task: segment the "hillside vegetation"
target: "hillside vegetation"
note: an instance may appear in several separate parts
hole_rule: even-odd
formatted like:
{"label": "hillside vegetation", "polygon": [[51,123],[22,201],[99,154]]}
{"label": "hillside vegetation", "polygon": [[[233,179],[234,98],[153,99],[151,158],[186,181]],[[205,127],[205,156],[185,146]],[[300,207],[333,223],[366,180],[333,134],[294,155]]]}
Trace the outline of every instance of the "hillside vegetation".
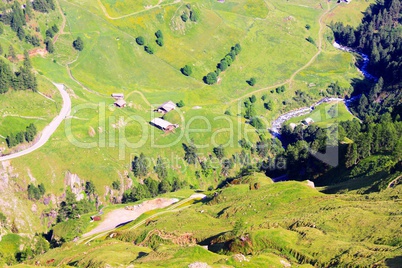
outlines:
{"label": "hillside vegetation", "polygon": [[[303,263],[305,267],[350,266],[360,267],[373,265],[395,267],[396,256],[400,255],[402,238],[399,232],[401,217],[400,200],[402,190],[400,186],[380,193],[365,195],[325,195],[300,182],[286,182],[261,186],[258,190],[250,190],[248,185],[232,186],[224,189],[206,200],[179,211],[161,215],[148,220],[146,224],[136,228],[113,232],[117,235],[111,240],[107,234],[105,240],[93,241],[86,245],[75,246],[74,243],[65,244],[62,248],[50,251],[32,261],[40,260],[43,264],[46,260],[54,259],[57,265],[65,264],[90,267],[105,267],[109,265],[132,265],[142,267],[185,267],[194,262],[206,262],[212,267],[220,267],[225,264],[231,267],[282,267],[284,261],[297,267]],[[237,254],[245,254],[247,261],[239,262]],[[209,246],[207,250],[200,246]],[[123,252],[118,251],[124,246]]]}
{"label": "hillside vegetation", "polygon": [[[370,1],[356,0],[349,4],[332,1],[232,0],[144,1],[82,0],[35,0],[0,3],[3,10],[0,25],[0,46],[10,47],[0,66],[0,140],[3,144],[1,154],[25,148],[60,110],[62,100],[51,83],[64,84],[72,103],[71,112],[45,145],[33,153],[0,163],[0,265],[25,265],[71,267],[196,267],[198,261],[214,267],[350,267],[399,267],[401,262],[401,212],[402,136],[400,76],[400,16],[402,9],[398,0],[379,2],[370,6]],[[133,207],[158,196],[178,198],[179,202],[167,208],[148,211],[130,223],[83,238],[114,210]],[[348,102],[329,102],[317,106],[311,114],[291,119],[282,128],[280,133],[270,133],[272,122],[282,114],[310,105],[324,98],[352,99]],[[370,55],[369,69],[379,79],[368,79],[356,68],[362,64],[358,53],[343,52],[332,45],[335,40]],[[159,117],[172,123],[164,132],[149,122]],[[165,114],[157,112],[159,106],[168,101],[175,103],[177,108]],[[117,104],[111,93],[122,93],[126,104]],[[194,192],[208,194],[207,198],[200,200],[188,198]],[[314,118],[314,123],[300,124],[308,117]],[[11,136],[16,146],[7,149]]]}

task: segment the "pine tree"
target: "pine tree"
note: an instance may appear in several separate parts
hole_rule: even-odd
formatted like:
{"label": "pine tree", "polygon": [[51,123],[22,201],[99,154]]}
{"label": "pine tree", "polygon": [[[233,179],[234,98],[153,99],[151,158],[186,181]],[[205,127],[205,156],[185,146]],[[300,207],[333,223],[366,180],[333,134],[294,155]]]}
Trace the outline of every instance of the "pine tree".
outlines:
{"label": "pine tree", "polygon": [[353,144],[349,144],[347,151],[346,157],[346,161],[345,164],[347,168],[349,168],[356,164],[358,159],[357,147],[356,143],[351,143]]}
{"label": "pine tree", "polygon": [[32,19],[33,17],[32,5],[30,0],[26,0],[25,7],[25,13],[29,19]]}
{"label": "pine tree", "polygon": [[198,156],[197,155],[197,149],[195,145],[194,145],[192,141],[189,145],[187,145],[183,143],[182,145],[185,152],[184,160],[189,164],[195,164],[197,161]]}
{"label": "pine tree", "polygon": [[157,196],[159,191],[158,186],[158,182],[155,180],[150,178],[146,178],[144,181],[145,186],[146,185],[151,196],[151,197],[155,197]]}
{"label": "pine tree", "polygon": [[0,60],[0,94],[5,93],[9,90],[10,86],[11,86],[12,74],[10,67],[6,62],[1,59]]}
{"label": "pine tree", "polygon": [[159,183],[158,188],[160,194],[166,193],[171,191],[171,186],[169,182],[165,179],[166,180],[163,180]]}
{"label": "pine tree", "polygon": [[9,47],[9,49],[8,56],[11,57],[12,60],[16,60],[16,56],[14,48],[11,44]]}
{"label": "pine tree", "polygon": [[27,70],[31,70],[32,67],[30,59],[29,53],[26,49],[24,52],[24,68],[29,69]]}
{"label": "pine tree", "polygon": [[157,162],[154,168],[154,169],[158,176],[158,178],[162,180],[167,178],[168,173],[164,162],[162,158],[160,157],[158,157]]}
{"label": "pine tree", "polygon": [[140,156],[135,156],[132,162],[132,169],[135,176],[141,178],[147,175],[148,173],[148,163],[146,158],[144,154],[142,153],[141,152]]}
{"label": "pine tree", "polygon": [[221,145],[217,146],[219,147],[214,147],[213,150],[213,152],[220,161],[225,155],[225,152],[223,146]]}

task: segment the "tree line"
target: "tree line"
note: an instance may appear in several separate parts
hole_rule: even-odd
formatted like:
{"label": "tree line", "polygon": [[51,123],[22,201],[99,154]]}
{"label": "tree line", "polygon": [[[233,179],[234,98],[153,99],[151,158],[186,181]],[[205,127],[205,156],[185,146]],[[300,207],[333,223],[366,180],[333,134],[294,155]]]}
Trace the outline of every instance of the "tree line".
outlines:
{"label": "tree line", "polygon": [[11,134],[6,137],[6,142],[8,147],[11,148],[26,141],[27,142],[32,142],[34,139],[37,133],[37,129],[35,125],[32,122],[31,124],[27,126],[25,131],[18,132],[17,134]]}
{"label": "tree line", "polygon": [[241,48],[240,44],[236,43],[233,47],[232,46],[230,52],[223,58],[219,62],[216,67],[217,67],[215,71],[208,73],[203,79],[204,83],[211,85],[216,83],[221,72],[225,71],[235,60],[237,55],[241,52]]}
{"label": "tree line", "polygon": [[[0,21],[5,24],[10,26],[10,27],[16,34],[20,41],[24,41],[35,46],[40,46],[40,40],[37,34],[31,34],[27,31],[26,26],[28,20],[34,19],[34,14],[33,10],[44,13],[47,13],[52,10],[55,10],[55,4],[53,0],[36,0],[32,2],[30,0],[26,0],[23,8],[21,8],[21,3],[15,0],[11,6],[5,6],[2,10],[2,16],[0,17]],[[39,33],[41,28],[37,27],[35,32]],[[1,26],[1,32],[3,31],[3,26]]]}
{"label": "tree line", "polygon": [[[144,37],[142,36],[138,36],[136,39],[136,43],[140,46],[144,46],[144,51],[148,53],[149,54],[154,54],[155,52],[155,50],[153,46],[149,44],[146,44],[146,41]],[[161,47],[164,46],[164,36],[161,30],[157,30],[155,33],[156,40],[154,41],[158,44],[157,45]]]}
{"label": "tree line", "polygon": [[[151,164],[142,152],[139,156],[135,156],[132,161],[131,165],[133,174],[141,180],[143,179],[143,184],[139,184],[129,189],[124,192],[122,202],[125,203],[130,202],[134,202],[142,199],[154,197],[160,194],[179,190],[187,187],[187,182],[179,180],[177,177],[173,177],[172,181],[169,181],[168,176],[168,170],[164,161],[161,157],[158,157],[156,164],[153,167],[153,171],[150,170]],[[152,171],[156,173],[159,181],[151,178],[149,176]],[[120,188],[120,184],[116,183],[115,182],[113,188]]]}
{"label": "tree line", "polygon": [[[23,65],[19,67],[19,68],[16,72],[12,72],[11,69],[10,64],[1,59],[0,60],[0,94],[4,94],[11,88],[15,90],[31,90],[36,92],[38,86],[36,77],[32,71],[32,68],[28,52],[25,50],[24,55],[25,59]],[[10,53],[13,54],[13,49],[10,45]]]}
{"label": "tree line", "polygon": [[[392,156],[393,160],[391,166],[402,160],[402,122],[400,116],[395,116],[387,113],[380,116],[377,121],[365,121],[361,122],[357,119],[341,122],[337,125],[332,125],[328,128],[320,128],[315,125],[311,125],[306,128],[301,125],[296,126],[293,130],[289,125],[285,125],[282,129],[282,137],[287,146],[282,155],[286,160],[288,168],[286,173],[290,179],[314,179],[330,170],[330,166],[318,160],[313,156],[314,152],[319,152],[324,153],[328,150],[335,150],[340,152],[340,165],[349,169],[359,164],[359,162],[373,155],[382,156]],[[345,144],[346,137],[349,142]],[[331,109],[327,112],[331,114]]]}
{"label": "tree line", "polygon": [[356,28],[344,24],[340,22],[330,24],[334,34],[336,41],[344,45],[360,50],[369,56],[370,60],[368,67],[369,72],[379,78],[378,82],[372,86],[368,92],[362,87],[361,92],[365,95],[361,101],[359,115],[368,114],[372,116],[379,113],[384,113],[390,107],[398,105],[402,97],[402,91],[399,89],[402,84],[402,66],[400,63],[402,60],[402,40],[399,31],[401,23],[400,19],[402,8],[401,0],[383,0],[370,5],[364,14],[361,24]]}

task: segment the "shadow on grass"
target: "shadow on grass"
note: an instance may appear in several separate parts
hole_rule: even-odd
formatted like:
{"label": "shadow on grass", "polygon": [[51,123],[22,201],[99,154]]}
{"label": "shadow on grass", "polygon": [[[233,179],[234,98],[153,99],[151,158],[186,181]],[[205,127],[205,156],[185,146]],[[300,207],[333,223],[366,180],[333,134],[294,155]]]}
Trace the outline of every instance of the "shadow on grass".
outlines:
{"label": "shadow on grass", "polygon": [[122,223],[119,224],[114,227],[117,228],[127,225],[126,224],[133,222],[132,221],[132,220]]}

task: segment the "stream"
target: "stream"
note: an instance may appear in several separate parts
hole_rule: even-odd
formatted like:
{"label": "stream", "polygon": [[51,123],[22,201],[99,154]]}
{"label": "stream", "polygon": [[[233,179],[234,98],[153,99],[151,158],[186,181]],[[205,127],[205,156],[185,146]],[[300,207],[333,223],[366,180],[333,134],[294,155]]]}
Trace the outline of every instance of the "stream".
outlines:
{"label": "stream", "polygon": [[[360,94],[349,99],[333,98],[326,97],[313,104],[309,107],[303,107],[283,114],[273,121],[271,126],[270,131],[275,137],[280,138],[280,130],[283,124],[287,121],[292,118],[311,113],[315,107],[323,103],[334,101],[343,101],[348,109],[349,110],[351,103],[360,98]],[[338,49],[346,52],[359,54],[362,58],[362,62],[360,66],[357,66],[358,70],[361,72],[364,77],[368,79],[377,82],[378,78],[369,73],[367,69],[369,62],[369,57],[365,54],[361,52],[345,46],[341,45],[334,41],[333,46]]]}

